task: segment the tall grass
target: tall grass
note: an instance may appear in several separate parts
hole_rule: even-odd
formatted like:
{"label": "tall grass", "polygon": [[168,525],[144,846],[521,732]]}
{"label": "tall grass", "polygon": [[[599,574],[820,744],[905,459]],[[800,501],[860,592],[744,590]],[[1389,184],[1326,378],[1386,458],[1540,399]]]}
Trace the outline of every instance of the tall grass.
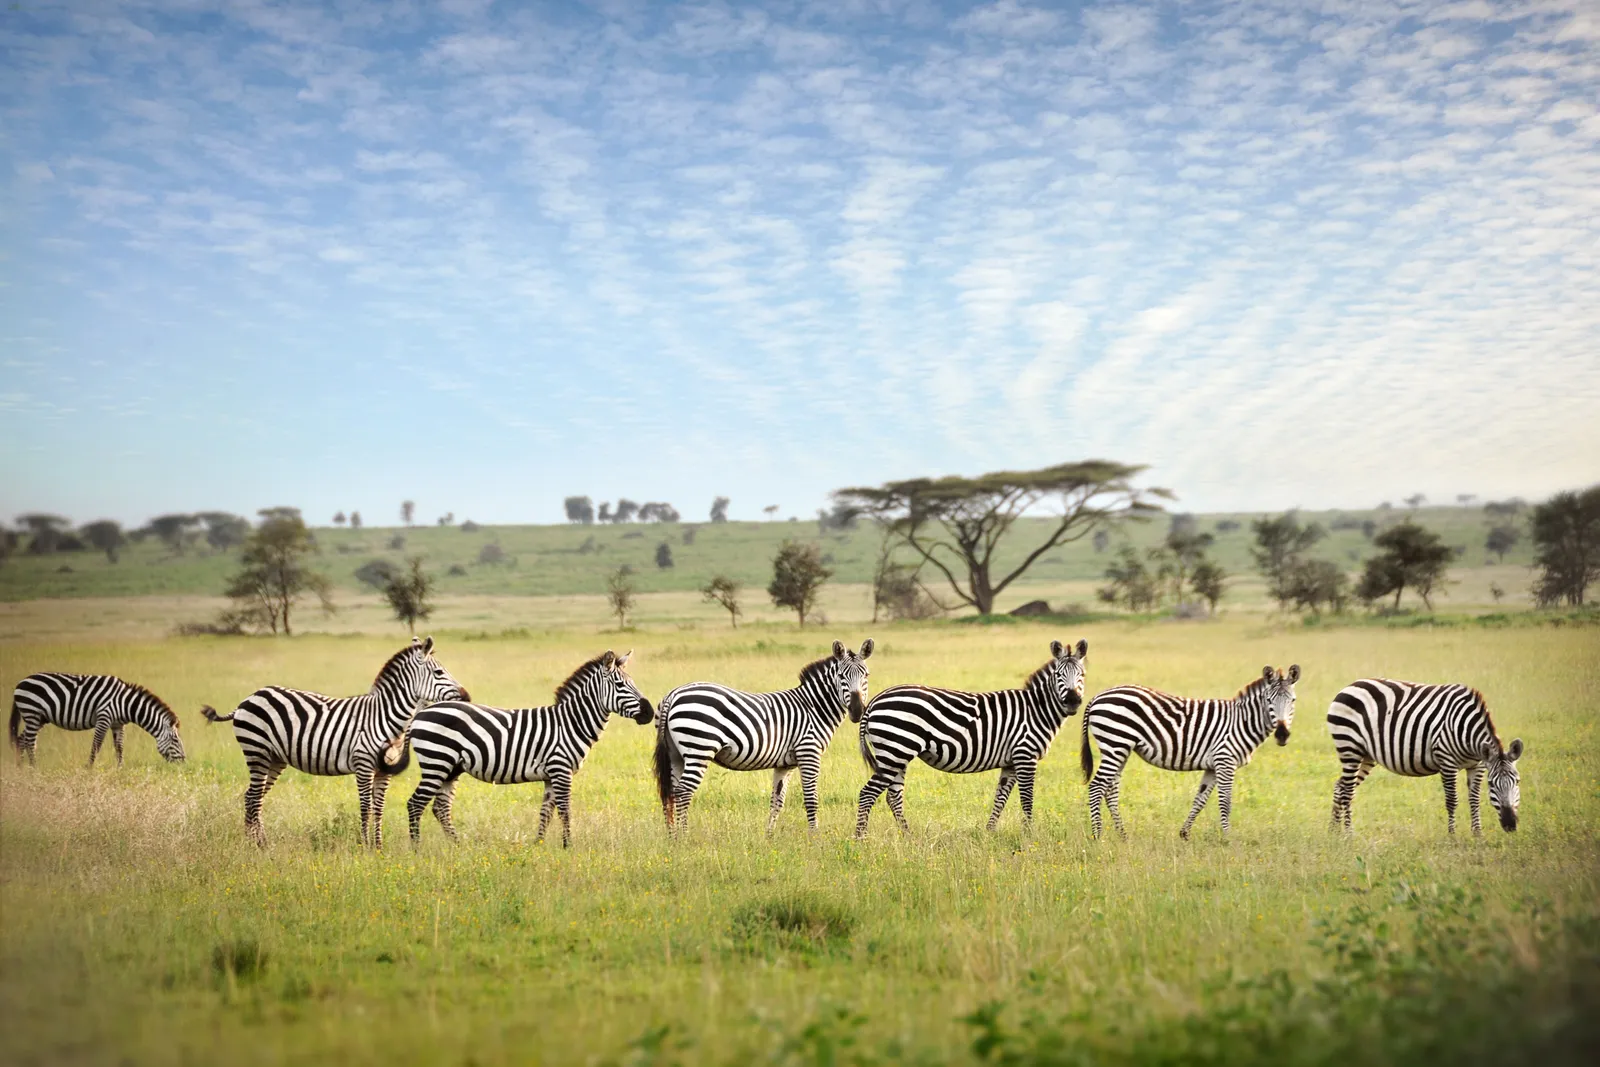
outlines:
{"label": "tall grass", "polygon": [[[575,782],[573,849],[531,846],[540,787],[461,786],[455,812],[464,840],[452,848],[430,821],[418,850],[404,844],[403,807],[415,770],[390,792],[388,850],[370,855],[356,843],[354,782],[287,773],[266,801],[271,850],[258,853],[242,835],[243,764],[227,728],[205,728],[191,712],[202,701],[226,707],[268,680],[342,693],[363,690],[395,641],[369,638],[0,644],[0,685],[38,668],[113,670],[148,683],[180,709],[190,761],[163,765],[148,738],[130,731],[128,766],[84,772],[88,735],[43,734],[39,770],[0,770],[0,1049],[8,1062],[279,1062],[292,1057],[376,1062],[1014,1063],[1404,1060],[1510,1047],[1559,1063],[1593,1035],[1600,810],[1600,629],[1317,630],[1244,621],[1209,626],[1100,624],[1064,634],[1038,626],[881,628],[872,686],[917,679],[970,688],[1013,685],[1044,660],[1051,637],[1090,639],[1090,690],[1134,680],[1195,694],[1230,694],[1268,663],[1305,667],[1292,743],[1264,748],[1240,776],[1230,843],[1219,841],[1213,807],[1187,843],[1175,836],[1197,780],[1132,765],[1122,791],[1131,840],[1088,841],[1074,719],[1041,769],[1033,832],[1024,835],[1011,811],[995,835],[981,830],[995,778],[913,770],[907,787],[908,837],[880,817],[864,843],[848,839],[862,771],[847,723],[826,756],[820,833],[809,834],[797,809],[764,837],[768,775],[713,773],[696,799],[687,835],[667,841],[647,770],[652,730],[614,721]],[[1335,690],[1362,674],[1466,681],[1487,693],[1503,736],[1524,738],[1522,829],[1446,837],[1439,784],[1376,774],[1357,793],[1352,839],[1326,832],[1336,766],[1322,716]],[[635,635],[634,674],[649,696],[701,676],[749,687],[783,687],[835,634],[674,631]],[[506,705],[543,701],[574,664],[612,641],[601,634],[568,631],[440,645],[441,658],[478,698]]]}

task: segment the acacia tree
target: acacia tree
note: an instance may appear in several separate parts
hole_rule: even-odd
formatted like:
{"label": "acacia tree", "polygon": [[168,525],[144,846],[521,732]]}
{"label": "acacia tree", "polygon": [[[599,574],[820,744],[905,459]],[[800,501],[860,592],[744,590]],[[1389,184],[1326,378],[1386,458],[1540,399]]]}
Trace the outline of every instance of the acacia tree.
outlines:
{"label": "acacia tree", "polygon": [[1285,610],[1293,599],[1297,573],[1303,565],[1303,554],[1326,535],[1324,529],[1314,522],[1302,527],[1298,522],[1294,510],[1277,517],[1255,520],[1251,524],[1256,543],[1250,550],[1257,568],[1266,577],[1269,594],[1278,601],[1280,610]]}
{"label": "acacia tree", "polygon": [[785,540],[773,560],[774,576],[768,588],[769,595],[776,606],[797,610],[800,627],[804,626],[806,617],[814,607],[822,585],[834,572],[823,564],[819,545]]}
{"label": "acacia tree", "polygon": [[[888,534],[945,579],[958,599],[983,614],[991,614],[996,598],[1049,550],[1085,537],[1102,526],[1131,517],[1143,517],[1162,509],[1148,498],[1172,499],[1167,489],[1134,487],[1133,481],[1146,467],[1091,459],[1030,471],[1000,471],[976,477],[921,478],[888,483],[880,487],[843,489],[833,495],[840,503],[852,505],[883,524]],[[996,576],[996,552],[1020,517],[1044,505],[1055,505],[1047,533],[1009,572]]]}
{"label": "acacia tree", "polygon": [[736,580],[720,574],[713,577],[708,584],[700,590],[705,601],[716,603],[729,612],[732,626],[737,629],[738,620],[742,613],[742,608],[739,600],[742,584]]}
{"label": "acacia tree", "polygon": [[730,498],[723,496],[716,496],[713,501],[710,511],[710,521],[714,523],[724,523],[728,521],[727,512],[730,505]]}
{"label": "acacia tree", "polygon": [[409,558],[407,571],[398,571],[390,576],[383,586],[383,594],[397,620],[405,622],[414,636],[417,620],[425,620],[431,615],[433,607],[429,599],[434,585],[433,579],[423,571],[421,556]]}
{"label": "acacia tree", "polygon": [[105,553],[109,562],[114,563],[118,562],[120,550],[126,539],[120,524],[113,520],[99,520],[85,525],[80,530],[80,534],[87,543],[96,549]]}
{"label": "acacia tree", "polygon": [[206,540],[209,546],[219,551],[225,552],[230,548],[245,543],[251,532],[250,523],[244,518],[224,512],[205,512],[195,516],[206,525]]}
{"label": "acacia tree", "polygon": [[1226,583],[1229,576],[1228,572],[1216,562],[1209,559],[1202,559],[1194,567],[1190,575],[1191,589],[1207,603],[1210,614],[1215,615],[1218,603],[1226,591]]}
{"label": "acacia tree", "polygon": [[1542,607],[1564,602],[1573,606],[1584,605],[1588,585],[1600,580],[1600,484],[1578,493],[1562,492],[1534,508],[1531,521],[1532,538],[1536,547],[1535,566],[1541,571],[1533,589],[1536,602]]}
{"label": "acacia tree", "polygon": [[60,516],[43,513],[31,513],[18,516],[17,521],[29,535],[28,553],[35,555],[44,555],[51,554],[62,549],[69,536],[66,530],[69,520]]}
{"label": "acacia tree", "polygon": [[631,569],[625,565],[619,567],[608,576],[607,583],[607,597],[612,613],[617,616],[620,628],[626,628],[628,616],[635,606],[636,592]]}
{"label": "acacia tree", "polygon": [[304,558],[318,551],[315,541],[299,514],[291,509],[267,509],[264,520],[248,538],[241,553],[241,569],[230,582],[225,594],[237,604],[231,616],[241,625],[249,625],[291,635],[291,610],[306,594],[315,595],[325,614],[333,611],[331,596],[332,583],[327,576],[306,566]]}
{"label": "acacia tree", "polygon": [[587,496],[569,496],[564,499],[564,510],[568,522],[585,525],[593,524],[595,517],[595,509],[591,498]]}
{"label": "acacia tree", "polygon": [[1384,552],[1368,559],[1356,592],[1362,600],[1371,603],[1393,592],[1395,599],[1392,607],[1397,609],[1405,588],[1412,588],[1423,600],[1428,610],[1432,610],[1431,593],[1442,580],[1455,552],[1444,544],[1438,534],[1408,520],[1378,534],[1373,543]]}
{"label": "acacia tree", "polygon": [[400,512],[403,524],[408,527],[412,525],[415,512],[415,502],[410,500],[404,500],[400,507]]}

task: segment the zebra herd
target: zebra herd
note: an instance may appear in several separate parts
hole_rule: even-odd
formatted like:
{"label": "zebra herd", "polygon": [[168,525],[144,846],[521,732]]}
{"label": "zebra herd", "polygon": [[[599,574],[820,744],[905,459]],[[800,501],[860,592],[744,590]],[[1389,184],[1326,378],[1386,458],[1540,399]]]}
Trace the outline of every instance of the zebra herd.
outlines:
{"label": "zebra herd", "polygon": [[[553,705],[516,709],[478,705],[438,661],[432,637],[406,645],[385,663],[368,693],[339,699],[278,685],[258,689],[227,716],[203,707],[208,722],[231,722],[249,773],[244,805],[246,834],[263,848],[262,801],[286,766],[314,775],[356,776],[363,842],[381,848],[381,820],[388,783],[416,757],[421,779],[407,804],[410,838],[419,841],[421,817],[430,804],[446,835],[455,840],[451,803],[462,774],[495,784],[545,782],[537,841],[559,813],[564,847],[571,843],[571,782],[612,714],[655,726],[654,773],[669,835],[680,832],[709,765],[774,773],[767,831],[776,825],[793,772],[799,770],[809,827],[816,830],[821,757],[845,716],[859,725],[858,744],[870,776],[859,793],[855,834],[864,837],[871,809],[882,794],[903,832],[905,771],[916,759],[948,773],[1001,772],[987,827],[994,830],[1013,789],[1018,792],[1024,824],[1031,822],[1036,769],[1065,720],[1081,710],[1081,752],[1093,837],[1101,836],[1103,806],[1121,837],[1126,835],[1118,803],[1122,773],[1132,753],[1158,769],[1201,772],[1200,788],[1179,833],[1184,837],[1215,790],[1223,836],[1228,835],[1234,777],[1270,734],[1281,747],[1290,741],[1300,667],[1266,668],[1231,699],[1189,699],[1130,684],[1107,689],[1085,704],[1087,641],[1050,643],[1050,658],[1015,689],[974,693],[913,684],[898,685],[868,698],[870,638],[856,651],[835,640],[831,653],[801,668],[796,688],[754,694],[707,681],[678,686],[654,708],[625,670],[630,656],[607,651],[579,666],[556,690]],[[1514,831],[1518,822],[1520,738],[1502,746],[1481,693],[1469,687],[1363,678],[1338,692],[1327,717],[1342,769],[1333,796],[1332,826],[1350,831],[1352,794],[1375,765],[1409,777],[1442,777],[1449,832],[1455,831],[1456,775],[1465,771],[1472,830],[1480,833],[1480,791],[1484,781],[1503,830]],[[114,677],[40,672],[20,681],[14,695],[8,733],[19,760],[32,761],[42,725],[94,732],[90,766],[109,732],[121,764],[123,727],[131,722],[150,732],[167,761],[185,758],[176,714],[146,688]]]}

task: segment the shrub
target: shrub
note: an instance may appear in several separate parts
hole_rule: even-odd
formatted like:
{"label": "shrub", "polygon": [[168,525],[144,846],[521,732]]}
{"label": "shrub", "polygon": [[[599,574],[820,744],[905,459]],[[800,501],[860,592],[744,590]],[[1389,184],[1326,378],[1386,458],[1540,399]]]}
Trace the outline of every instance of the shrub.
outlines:
{"label": "shrub", "polygon": [[481,529],[480,525],[469,519],[460,524],[459,528],[462,532],[473,533]]}
{"label": "shrub", "polygon": [[505,562],[507,557],[502,548],[496,541],[482,545],[477,556],[477,562],[481,565],[497,565]]}
{"label": "shrub", "polygon": [[377,590],[382,590],[402,572],[393,562],[381,559],[372,559],[354,571],[354,577],[365,585]]}
{"label": "shrub", "polygon": [[655,562],[659,569],[669,569],[673,567],[674,563],[671,546],[668,542],[663,542],[657,546],[655,554]]}

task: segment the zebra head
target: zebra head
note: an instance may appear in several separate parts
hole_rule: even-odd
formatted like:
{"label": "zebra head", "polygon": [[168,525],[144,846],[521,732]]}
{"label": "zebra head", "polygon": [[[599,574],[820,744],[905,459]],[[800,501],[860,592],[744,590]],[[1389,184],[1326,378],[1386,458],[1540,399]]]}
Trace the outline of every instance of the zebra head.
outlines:
{"label": "zebra head", "polygon": [[859,654],[850,650],[839,640],[834,641],[831,659],[825,661],[838,695],[839,705],[845,708],[852,722],[859,722],[864,711],[869,695],[868,677],[870,673],[865,663],[875,647],[873,639],[869,638],[862,645]]}
{"label": "zebra head", "polygon": [[151,731],[160,754],[167,762],[182,762],[187,758],[179,730],[179,721],[175,713],[167,711],[158,720],[157,730]]}
{"label": "zebra head", "polygon": [[398,673],[397,681],[402,691],[409,697],[412,707],[418,709],[429,704],[449,700],[470,701],[469,694],[434,657],[435,640],[430,636],[423,641],[413,637],[411,645],[391,659],[380,676],[380,682],[393,671]]}
{"label": "zebra head", "polygon": [[1052,660],[1045,668],[1047,682],[1057,702],[1066,709],[1066,716],[1074,715],[1082,705],[1086,678],[1085,662],[1087,651],[1087,641],[1080,639],[1075,648],[1054,639],[1050,645]]}
{"label": "zebra head", "polygon": [[[624,668],[631,656],[632,650],[618,657],[612,650],[608,650],[596,662],[598,668],[589,673],[583,695],[604,712],[630,718],[642,725],[651,723],[654,719],[654,710],[648,699],[644,697]],[[562,694],[558,689],[558,703]]]}
{"label": "zebra head", "polygon": [[1277,671],[1270,665],[1265,667],[1263,673],[1264,690],[1262,696],[1270,717],[1270,725],[1279,746],[1285,746],[1289,741],[1295,708],[1295,685],[1301,674],[1299,664],[1292,664],[1287,672]]}
{"label": "zebra head", "polygon": [[164,701],[142,686],[132,683],[126,683],[126,698],[129,702],[130,720],[143,727],[154,739],[159,753],[167,762],[181,762],[185,760],[186,754],[179,731],[179,720],[176,714]]}
{"label": "zebra head", "polygon": [[1501,750],[1498,740],[1492,739],[1485,744],[1483,755],[1488,778],[1489,798],[1499,817],[1502,828],[1509,833],[1517,829],[1520,798],[1519,772],[1516,764],[1525,749],[1520,738],[1513,740],[1508,749]]}

